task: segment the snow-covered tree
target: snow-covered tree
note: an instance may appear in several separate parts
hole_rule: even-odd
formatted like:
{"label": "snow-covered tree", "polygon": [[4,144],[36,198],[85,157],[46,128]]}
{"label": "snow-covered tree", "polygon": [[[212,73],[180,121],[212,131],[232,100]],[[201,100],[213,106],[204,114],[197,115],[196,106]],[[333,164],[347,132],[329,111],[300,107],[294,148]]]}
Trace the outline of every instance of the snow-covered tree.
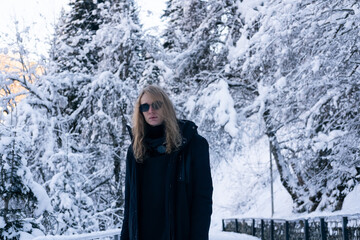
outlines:
{"label": "snow-covered tree", "polygon": [[[212,150],[220,156],[236,149],[240,142],[234,139],[239,138],[239,128],[232,94],[228,81],[228,76],[225,67],[228,63],[229,42],[236,36],[234,28],[240,21],[239,15],[236,11],[237,1],[189,1],[185,4],[181,1],[169,1],[164,16],[169,22],[164,34],[164,46],[167,54],[165,63],[174,71],[168,82],[170,90],[174,93],[175,105],[182,118],[188,118],[194,120],[208,140],[212,142],[222,142],[211,146]],[[184,99],[184,95],[189,96]]]}
{"label": "snow-covered tree", "polygon": [[26,132],[22,131],[22,125],[18,124],[16,110],[14,113],[12,106],[8,106],[9,113],[1,123],[0,128],[0,196],[0,237],[3,239],[19,239],[19,237],[34,236],[42,235],[45,230],[45,228],[41,221],[52,211],[49,198],[44,188],[34,180],[32,173],[28,167],[28,157],[26,153],[30,146]]}
{"label": "snow-covered tree", "polygon": [[93,201],[85,191],[86,189],[86,184],[89,184],[89,180],[87,175],[87,168],[90,167],[87,163],[87,156],[77,146],[76,140],[79,141],[76,137],[69,134],[65,123],[65,126],[59,127],[59,143],[57,151],[49,160],[55,173],[49,182],[49,186],[52,205],[54,209],[54,214],[57,220],[57,225],[54,233],[59,234],[69,234],[89,232],[99,230],[98,224],[94,215],[95,211],[95,207]]}
{"label": "snow-covered tree", "polygon": [[76,131],[82,136],[81,144],[86,147],[90,156],[88,160],[91,166],[88,173],[91,177],[87,189],[92,195],[97,207],[96,211],[102,228],[106,228],[110,226],[117,226],[121,223],[123,202],[124,198],[122,193],[125,150],[129,143],[129,136],[126,127],[129,122],[133,99],[136,94],[137,85],[141,79],[145,64],[144,41],[141,34],[141,27],[138,21],[134,1],[115,0],[117,1],[106,1],[98,6],[103,23],[94,37],[92,43],[99,51],[99,67],[90,84],[81,89],[80,95],[84,96],[79,107],[71,116],[77,123]]}
{"label": "snow-covered tree", "polygon": [[213,71],[218,70],[224,63],[224,58],[221,35],[223,34],[224,26],[222,19],[224,12],[223,6],[225,3],[221,1],[189,1],[185,4],[181,1],[169,1],[164,15],[168,22],[168,26],[164,33],[165,42],[164,46],[168,53],[167,63],[174,71],[172,86],[174,92],[181,92],[194,90],[196,91],[200,85],[205,85],[212,80],[211,76]]}
{"label": "snow-covered tree", "polygon": [[115,72],[122,81],[126,81],[134,87],[139,80],[143,71],[145,55],[144,52],[144,41],[142,37],[141,27],[138,19],[134,1],[132,0],[111,0],[99,5],[100,13],[104,23],[101,25],[94,38],[94,45],[100,50],[99,55],[101,60],[99,64],[99,71],[109,71],[115,74]]}
{"label": "snow-covered tree", "polygon": [[70,126],[63,132],[67,132],[72,136],[79,136],[75,142],[78,146],[73,153],[80,151],[86,155],[86,161],[81,161],[86,167],[82,174],[88,178],[82,187],[84,191],[92,198],[94,205],[94,213],[97,217],[101,229],[117,226],[121,223],[123,202],[122,188],[123,180],[123,164],[125,148],[128,144],[129,136],[126,129],[126,125],[129,121],[129,115],[134,94],[143,72],[145,63],[144,42],[141,33],[141,27],[138,21],[135,6],[133,1],[116,0],[96,2],[98,28],[85,45],[92,49],[97,49],[97,61],[92,75],[62,72],[62,77],[55,77],[52,85],[56,87],[58,93],[65,100],[60,108],[62,120]]}
{"label": "snow-covered tree", "polygon": [[31,147],[23,150],[26,155],[27,163],[33,174],[35,179],[42,184],[47,180],[46,173],[42,167],[41,157],[47,150],[48,143],[51,143],[47,126],[50,124],[47,117],[54,114],[51,102],[55,99],[51,96],[47,97],[47,92],[43,86],[44,82],[40,81],[40,76],[44,71],[44,65],[41,64],[42,60],[39,56],[37,63],[33,58],[33,53],[29,52],[25,44],[28,37],[28,27],[25,27],[25,31],[17,28],[15,34],[15,39],[9,40],[9,48],[6,52],[7,63],[0,73],[0,89],[1,109],[5,114],[1,114],[0,118],[4,117],[12,111],[10,107],[14,107],[17,113],[16,117],[17,121],[22,127],[22,132],[26,133]]}
{"label": "snow-covered tree", "polygon": [[[356,43],[359,42],[359,29],[355,23],[359,18],[359,4],[353,1],[319,2],[308,1],[294,2],[273,1],[257,6],[257,10],[249,16],[236,47],[237,52],[229,66],[230,72],[235,72],[239,77],[239,84],[248,83],[248,91],[239,92],[242,98],[255,99],[242,109],[243,116],[250,116],[257,111],[264,121],[264,130],[270,141],[271,151],[276,161],[282,182],[294,200],[296,211],[310,211],[327,209],[334,210],[340,209],[344,198],[357,182],[359,159],[355,143],[358,139],[359,119],[357,100],[359,96],[358,71],[357,72],[359,55]],[[245,2],[239,6],[244,6]]]}
{"label": "snow-covered tree", "polygon": [[91,85],[86,86],[83,91],[88,93],[88,97],[84,99],[77,112],[73,115],[77,120],[78,123],[76,131],[80,134],[79,142],[86,150],[88,156],[86,165],[88,165],[87,172],[89,179],[86,188],[96,203],[99,218],[103,225],[109,226],[119,224],[122,215],[120,210],[123,205],[124,197],[122,193],[124,160],[126,151],[125,150],[129,143],[129,134],[125,126],[129,123],[129,113],[133,100],[129,97],[134,94],[134,90],[128,86],[126,82],[122,81],[115,75],[110,72],[105,71],[94,78]]}
{"label": "snow-covered tree", "polygon": [[52,58],[56,63],[57,71],[66,71],[82,73],[91,73],[97,68],[98,56],[98,50],[90,44],[93,37],[101,24],[101,20],[97,6],[98,4],[104,1],[102,0],[97,1],[89,0],[72,0],[69,4],[72,9],[68,12],[63,12],[57,27],[56,26],[55,41],[54,47],[57,49],[52,51]]}
{"label": "snow-covered tree", "polygon": [[167,2],[167,6],[162,17],[167,19],[167,28],[163,34],[164,42],[164,48],[172,52],[180,52],[185,49],[191,44],[193,35],[196,29],[200,26],[202,22],[206,17],[207,9],[207,5],[205,1],[187,1],[169,0]]}
{"label": "snow-covered tree", "polygon": [[[7,95],[1,98],[2,106],[15,101],[17,96],[26,96],[16,106],[15,110],[19,113],[17,119],[18,124],[23,127],[21,133],[27,136],[27,146],[20,148],[23,152],[26,164],[34,173],[37,180],[46,187],[52,200],[52,204],[55,208],[53,214],[40,218],[45,233],[60,233],[88,232],[98,229],[96,218],[94,218],[94,207],[92,199],[85,192],[88,172],[79,164],[86,165],[87,156],[77,144],[79,140],[74,132],[74,121],[69,117],[78,106],[72,102],[68,93],[88,79],[85,74],[72,74],[66,71],[62,73],[58,73],[45,64],[41,68],[47,68],[48,75],[39,75],[39,68],[37,64],[28,64],[26,51],[19,48],[13,50],[17,57],[12,60],[21,67],[2,73],[2,86]],[[21,34],[18,34],[18,46],[21,46]],[[14,92],[9,91],[14,84],[18,84]],[[69,207],[65,203],[73,204]]]}

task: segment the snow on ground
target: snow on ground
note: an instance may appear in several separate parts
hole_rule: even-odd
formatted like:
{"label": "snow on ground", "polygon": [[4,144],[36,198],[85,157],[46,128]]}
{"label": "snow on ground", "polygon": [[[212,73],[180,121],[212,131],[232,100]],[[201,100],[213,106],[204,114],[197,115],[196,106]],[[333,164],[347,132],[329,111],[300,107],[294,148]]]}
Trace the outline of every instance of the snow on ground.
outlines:
{"label": "snow on ground", "polygon": [[236,233],[228,232],[214,231],[210,231],[209,240],[257,240],[260,239],[249,235]]}
{"label": "snow on ground", "polygon": [[50,236],[52,235],[38,237],[34,238],[22,238],[19,240],[86,240],[99,239],[120,234],[121,229],[109,229],[111,230],[97,232],[89,233],[74,235],[68,235],[66,236],[62,235]]}
{"label": "snow on ground", "polygon": [[[29,235],[27,236],[23,235],[21,239],[22,240],[76,240],[81,240],[98,239],[105,236],[109,236],[109,234],[117,234],[121,231],[118,229],[112,229],[114,230],[110,230],[101,232],[97,232],[85,234],[69,236],[46,236],[42,237],[34,238]],[[230,232],[212,231],[210,231],[210,235],[209,240],[258,240],[258,238],[243,234],[234,233]]]}
{"label": "snow on ground", "polygon": [[[277,171],[275,163],[273,163],[274,181],[273,187],[274,189],[274,215],[271,214],[271,190],[269,182],[270,181],[268,140],[264,138],[255,142],[251,142],[243,148],[243,153],[238,156],[223,156],[228,157],[228,161],[222,161],[212,173],[213,177],[214,192],[213,197],[213,212],[211,226],[211,231],[221,231],[221,220],[225,218],[264,218],[287,219],[310,218],[322,216],[330,216],[360,214],[360,185],[357,185],[346,197],[343,204],[342,210],[333,212],[327,211],[317,211],[310,213],[305,213],[299,214],[292,211],[293,203],[290,195],[281,183],[279,175]],[[254,135],[250,131],[248,135]]]}
{"label": "snow on ground", "polygon": [[[286,190],[281,183],[279,177],[277,177],[274,182],[274,213],[273,218],[286,218],[294,215],[292,212],[292,200],[290,196]],[[246,213],[235,216],[238,218],[271,218],[271,192],[270,188],[263,191],[264,192],[259,192],[254,196],[257,196],[256,200],[249,210]]]}
{"label": "snow on ground", "polygon": [[[258,238],[248,235],[221,231],[221,218],[271,218],[270,190],[261,192],[254,193],[254,197],[257,195],[255,203],[250,210],[243,214],[233,215],[229,214],[229,211],[215,204],[214,214],[210,231],[210,240],[257,240]],[[274,200],[275,204],[274,218],[281,219],[287,219],[308,218],[320,216],[350,215],[355,214],[360,214],[360,185],[356,186],[353,191],[348,194],[344,201],[343,209],[341,211],[331,212],[315,212],[308,214],[296,214],[292,212],[292,205],[291,198],[285,189],[281,184],[280,180],[276,179],[274,186]],[[221,192],[226,195],[225,191]]]}
{"label": "snow on ground", "polygon": [[350,192],[347,196],[344,201],[343,208],[341,211],[344,213],[342,214],[349,214],[360,213],[360,185],[357,185],[352,192]]}
{"label": "snow on ground", "polygon": [[[277,178],[274,183],[274,213],[273,218],[280,219],[286,219],[311,218],[322,216],[324,217],[329,216],[347,215],[360,214],[360,185],[357,185],[346,197],[344,201],[342,210],[333,212],[327,211],[317,211],[310,213],[304,213],[300,214],[292,212],[292,200],[290,196],[281,183],[279,178]],[[265,190],[267,191],[255,193],[255,197],[257,193],[257,195],[255,203],[250,210],[242,214],[238,214],[230,215],[226,218],[271,218],[271,203],[270,190]]]}

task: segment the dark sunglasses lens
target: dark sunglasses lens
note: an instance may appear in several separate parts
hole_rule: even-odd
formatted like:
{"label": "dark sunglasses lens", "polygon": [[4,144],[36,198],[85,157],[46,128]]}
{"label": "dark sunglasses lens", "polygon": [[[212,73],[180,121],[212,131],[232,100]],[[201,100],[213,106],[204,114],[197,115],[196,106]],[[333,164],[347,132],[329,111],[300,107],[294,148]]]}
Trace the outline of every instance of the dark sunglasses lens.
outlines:
{"label": "dark sunglasses lens", "polygon": [[152,103],[152,108],[155,110],[157,110],[161,108],[162,104],[163,103],[159,101],[155,101],[157,102]]}
{"label": "dark sunglasses lens", "polygon": [[149,110],[150,106],[149,104],[145,103],[146,104],[141,104],[140,107],[140,111],[143,112],[147,112]]}

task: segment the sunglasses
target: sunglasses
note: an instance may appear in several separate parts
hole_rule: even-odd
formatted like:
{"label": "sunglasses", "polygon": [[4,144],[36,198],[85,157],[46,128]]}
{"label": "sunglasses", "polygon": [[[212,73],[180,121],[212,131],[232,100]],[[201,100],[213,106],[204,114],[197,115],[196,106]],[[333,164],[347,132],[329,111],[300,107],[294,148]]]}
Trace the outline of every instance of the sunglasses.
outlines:
{"label": "sunglasses", "polygon": [[140,112],[145,112],[149,111],[150,107],[150,104],[153,110],[157,110],[161,108],[163,103],[160,101],[156,101],[151,104],[146,103],[142,104],[141,104],[139,108]]}

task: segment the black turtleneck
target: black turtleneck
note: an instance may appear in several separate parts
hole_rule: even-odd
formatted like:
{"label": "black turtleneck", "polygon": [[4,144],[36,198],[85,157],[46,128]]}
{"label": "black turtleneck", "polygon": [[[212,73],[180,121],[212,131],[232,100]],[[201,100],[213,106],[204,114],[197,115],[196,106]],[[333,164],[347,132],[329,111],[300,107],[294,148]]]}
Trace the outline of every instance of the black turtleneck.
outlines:
{"label": "black turtleneck", "polygon": [[145,142],[147,153],[145,158],[140,168],[140,189],[139,196],[140,194],[139,205],[139,240],[163,240],[167,239],[165,235],[165,196],[166,188],[165,181],[167,166],[167,161],[165,153],[165,129],[163,125],[153,127],[148,124],[145,129]]}
{"label": "black turtleneck", "polygon": [[145,128],[145,138],[156,139],[156,138],[160,138],[165,136],[165,126],[163,124],[156,126],[152,126],[146,123]]}

